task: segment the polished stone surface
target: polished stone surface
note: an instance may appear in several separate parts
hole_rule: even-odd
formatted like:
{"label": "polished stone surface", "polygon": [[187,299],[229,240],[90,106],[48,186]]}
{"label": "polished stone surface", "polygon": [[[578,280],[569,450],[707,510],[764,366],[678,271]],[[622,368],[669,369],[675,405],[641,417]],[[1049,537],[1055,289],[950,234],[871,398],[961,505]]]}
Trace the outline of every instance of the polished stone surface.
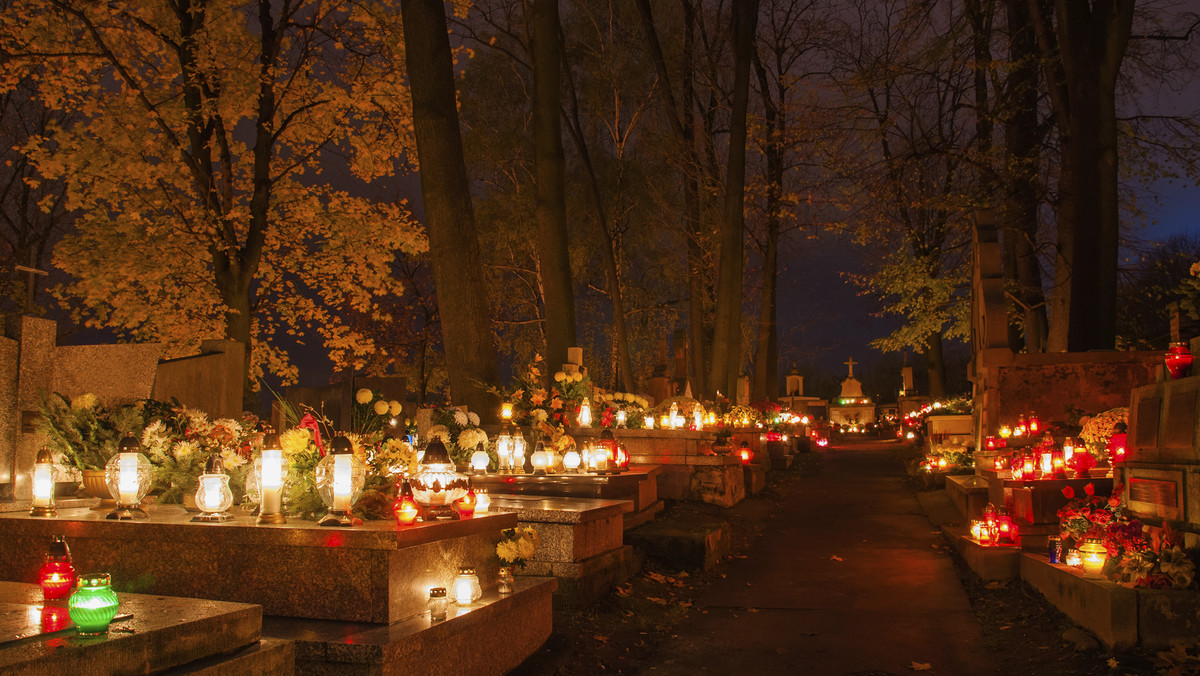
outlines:
{"label": "polished stone surface", "polygon": [[476,475],[472,480],[476,488],[485,488],[493,495],[516,496],[540,496],[574,498],[585,498],[628,501],[632,503],[632,509],[625,513],[624,522],[626,529],[639,525],[652,518],[663,507],[659,497],[659,483],[662,467],[641,465],[617,474],[562,474],[544,475],[502,474]]}
{"label": "polished stone surface", "polygon": [[[79,636],[73,628],[0,645],[0,673],[16,675],[55,674],[148,673],[181,666],[194,661],[252,645],[259,641],[262,622],[262,607],[247,604],[124,593],[119,593],[119,612],[132,614],[129,619],[112,623],[106,636]],[[42,593],[37,585],[0,581],[0,601],[24,604],[41,615]]]}
{"label": "polished stone surface", "polygon": [[[504,674],[517,666],[542,645],[549,636],[552,628],[552,596],[557,582],[544,578],[517,578],[512,595],[500,596],[490,590],[476,603],[464,608],[451,603],[447,620],[433,624],[427,613],[385,626],[346,622],[324,622],[269,617],[264,621],[263,636],[294,641],[296,645],[297,673],[320,675],[403,674]],[[485,587],[494,587],[494,577],[485,581]]]}
{"label": "polished stone surface", "polygon": [[464,520],[418,524],[398,531],[393,521],[368,522],[356,528],[324,528],[297,519],[279,526],[256,526],[251,516],[240,516],[226,523],[190,523],[190,515],[179,506],[154,506],[149,509],[150,519],[136,522],[105,521],[103,513],[84,509],[61,511],[57,519],[36,519],[20,513],[0,514],[0,558],[9,563],[0,569],[0,577],[18,581],[33,580],[51,534],[66,535],[77,568],[110,571],[117,590],[257,603],[270,615],[387,623],[423,613],[429,586],[447,586],[460,565],[475,565],[483,578],[494,579],[499,564],[493,552],[501,530],[518,524],[515,514],[497,513]]}

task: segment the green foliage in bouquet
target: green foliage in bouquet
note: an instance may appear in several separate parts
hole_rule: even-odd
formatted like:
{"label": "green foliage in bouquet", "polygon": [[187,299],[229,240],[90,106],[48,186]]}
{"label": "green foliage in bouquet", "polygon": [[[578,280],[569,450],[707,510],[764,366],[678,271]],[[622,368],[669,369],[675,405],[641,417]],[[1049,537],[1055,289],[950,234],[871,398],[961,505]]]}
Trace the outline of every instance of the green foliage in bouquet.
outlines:
{"label": "green foliage in bouquet", "polygon": [[137,401],[109,406],[103,405],[95,394],[82,394],[70,400],[58,393],[43,394],[38,407],[41,414],[35,423],[35,429],[46,437],[46,447],[61,457],[65,464],[79,470],[101,470],[115,452],[120,439],[126,436],[140,437],[144,425],[143,402]]}

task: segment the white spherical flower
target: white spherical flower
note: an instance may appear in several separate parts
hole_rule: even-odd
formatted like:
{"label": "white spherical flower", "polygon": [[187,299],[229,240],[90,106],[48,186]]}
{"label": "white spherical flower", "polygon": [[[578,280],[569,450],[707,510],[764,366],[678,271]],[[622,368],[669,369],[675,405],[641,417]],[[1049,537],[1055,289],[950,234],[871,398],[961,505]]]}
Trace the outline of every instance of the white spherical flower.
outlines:
{"label": "white spherical flower", "polygon": [[468,417],[463,411],[459,410],[455,410],[453,416],[456,424],[463,426],[467,425],[468,421]]}
{"label": "white spherical flower", "polygon": [[389,411],[392,416],[397,416],[401,414],[403,409],[402,404],[395,400],[393,400],[388,403]]}
{"label": "white spherical flower", "polygon": [[572,374],[572,380],[575,382],[581,382],[583,378],[582,372],[577,371]]}
{"label": "white spherical flower", "polygon": [[540,422],[546,421],[548,417],[547,410],[538,408],[532,411],[532,415]]}
{"label": "white spherical flower", "polygon": [[479,426],[480,420],[478,414],[470,411],[467,415],[470,424],[475,426]]}
{"label": "white spherical flower", "polygon": [[567,374],[562,371],[559,371],[554,374],[554,380],[557,382],[562,382],[568,378]]}
{"label": "white spherical flower", "polygon": [[194,441],[178,441],[172,449],[172,454],[177,463],[184,463],[199,449]]}
{"label": "white spherical flower", "polygon": [[449,431],[446,426],[438,424],[431,427],[427,433],[430,439],[438,439],[445,443],[451,442]]}
{"label": "white spherical flower", "polygon": [[390,408],[389,403],[383,400],[379,400],[374,403],[373,409],[376,414],[381,416],[389,414]]}
{"label": "white spherical flower", "polygon": [[357,403],[365,405],[373,400],[375,394],[368,388],[361,388],[356,392],[355,396]]}

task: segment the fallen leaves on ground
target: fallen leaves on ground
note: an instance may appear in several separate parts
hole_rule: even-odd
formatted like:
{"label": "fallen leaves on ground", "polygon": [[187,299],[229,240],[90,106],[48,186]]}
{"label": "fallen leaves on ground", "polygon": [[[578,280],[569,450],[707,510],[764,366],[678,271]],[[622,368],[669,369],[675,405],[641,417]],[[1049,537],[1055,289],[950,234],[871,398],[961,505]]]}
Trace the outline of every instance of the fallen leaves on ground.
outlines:
{"label": "fallen leaves on ground", "polygon": [[832,555],[830,558],[835,561],[841,562],[845,560],[841,557],[837,555]]}
{"label": "fallen leaves on ground", "polygon": [[932,667],[931,663],[917,662],[914,660],[908,668],[914,671],[931,671]]}

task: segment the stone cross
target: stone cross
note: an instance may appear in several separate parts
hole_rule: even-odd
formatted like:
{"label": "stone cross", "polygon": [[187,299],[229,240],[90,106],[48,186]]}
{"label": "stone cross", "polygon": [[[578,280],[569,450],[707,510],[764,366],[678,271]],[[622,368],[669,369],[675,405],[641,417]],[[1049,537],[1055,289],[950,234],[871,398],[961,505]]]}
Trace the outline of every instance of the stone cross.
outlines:
{"label": "stone cross", "polygon": [[853,366],[859,362],[854,361],[852,356],[847,360],[849,361],[843,363],[849,367],[849,377],[853,378]]}

